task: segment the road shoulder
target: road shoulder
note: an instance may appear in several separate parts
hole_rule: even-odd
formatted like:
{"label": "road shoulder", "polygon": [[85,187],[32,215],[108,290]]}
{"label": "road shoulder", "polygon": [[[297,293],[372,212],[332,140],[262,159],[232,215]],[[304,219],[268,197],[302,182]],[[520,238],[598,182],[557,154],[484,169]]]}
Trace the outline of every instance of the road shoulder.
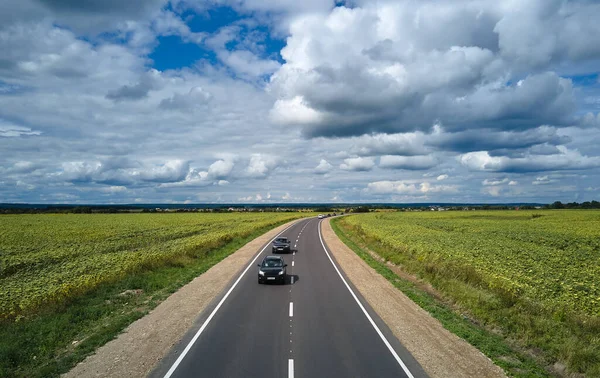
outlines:
{"label": "road shoulder", "polygon": [[340,240],[332,229],[328,218],[321,223],[323,240],[341,268],[356,288],[382,320],[386,323],[396,337],[414,357],[430,377],[505,377],[504,371],[473,346],[444,328],[441,323],[416,304],[367,264]]}
{"label": "road shoulder", "polygon": [[294,220],[269,231],[248,243],[170,296],[147,315],[128,326],[118,337],[98,349],[95,354],[88,357],[63,376],[67,378],[92,377],[145,377],[169,352],[193,325],[197,318],[227,286],[238,272],[244,267],[264,244],[298,220]]}

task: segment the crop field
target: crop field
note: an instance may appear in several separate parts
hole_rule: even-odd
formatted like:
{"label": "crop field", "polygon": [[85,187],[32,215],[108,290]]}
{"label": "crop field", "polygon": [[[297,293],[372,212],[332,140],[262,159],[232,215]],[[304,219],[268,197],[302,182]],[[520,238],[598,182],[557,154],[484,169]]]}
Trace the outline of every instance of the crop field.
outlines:
{"label": "crop field", "polygon": [[236,238],[244,238],[259,229],[305,216],[299,213],[270,213],[194,214],[175,213],[171,214],[79,214],[1,215],[0,240],[0,321],[20,318],[34,313],[46,304],[60,303],[84,293],[103,283],[116,281],[129,274],[171,264],[177,265],[186,259],[200,257]]}
{"label": "crop field", "polygon": [[542,349],[546,364],[563,361],[572,372],[586,373],[590,376],[600,375],[600,269],[600,211],[570,210],[513,211],[398,212],[374,213],[346,217],[336,221],[348,236],[411,273],[432,284],[443,296],[467,311],[479,321],[495,329],[501,329],[507,337],[519,340],[525,348]]}

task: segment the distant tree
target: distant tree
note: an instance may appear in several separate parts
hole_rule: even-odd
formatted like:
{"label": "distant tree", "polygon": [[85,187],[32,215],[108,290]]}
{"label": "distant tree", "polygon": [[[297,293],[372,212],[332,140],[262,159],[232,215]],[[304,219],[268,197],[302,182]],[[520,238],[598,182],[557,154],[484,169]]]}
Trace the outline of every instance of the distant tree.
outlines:
{"label": "distant tree", "polygon": [[554,209],[564,209],[565,207],[562,203],[561,201],[555,201],[550,207]]}
{"label": "distant tree", "polygon": [[92,208],[87,206],[78,206],[74,208],[73,208],[72,212],[75,213],[82,213],[91,214],[92,212]]}

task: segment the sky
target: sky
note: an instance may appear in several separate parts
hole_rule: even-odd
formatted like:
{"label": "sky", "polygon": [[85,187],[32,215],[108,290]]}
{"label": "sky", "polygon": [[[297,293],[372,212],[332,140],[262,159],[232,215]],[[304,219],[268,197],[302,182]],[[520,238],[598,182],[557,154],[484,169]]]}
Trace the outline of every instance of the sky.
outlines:
{"label": "sky", "polygon": [[591,0],[424,0],[420,1],[230,0],[0,0],[0,203],[266,203],[323,202],[452,203],[579,202],[600,200],[600,2]]}

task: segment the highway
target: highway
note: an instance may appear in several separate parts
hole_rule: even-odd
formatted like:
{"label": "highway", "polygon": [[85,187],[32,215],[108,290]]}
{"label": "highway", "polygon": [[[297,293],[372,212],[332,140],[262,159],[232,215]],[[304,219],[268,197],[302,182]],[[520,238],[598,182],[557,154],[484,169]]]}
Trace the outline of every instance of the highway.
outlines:
{"label": "highway", "polygon": [[228,287],[203,313],[179,344],[174,347],[149,376],[154,377],[252,377],[272,378],[333,377],[426,377],[424,371],[347,280],[322,242],[319,230],[320,219],[309,218],[298,221],[280,234],[291,239],[294,252],[282,255],[288,265],[288,281],[283,285],[257,283],[257,265],[263,257],[271,253],[271,245],[265,245],[234,279]]}

